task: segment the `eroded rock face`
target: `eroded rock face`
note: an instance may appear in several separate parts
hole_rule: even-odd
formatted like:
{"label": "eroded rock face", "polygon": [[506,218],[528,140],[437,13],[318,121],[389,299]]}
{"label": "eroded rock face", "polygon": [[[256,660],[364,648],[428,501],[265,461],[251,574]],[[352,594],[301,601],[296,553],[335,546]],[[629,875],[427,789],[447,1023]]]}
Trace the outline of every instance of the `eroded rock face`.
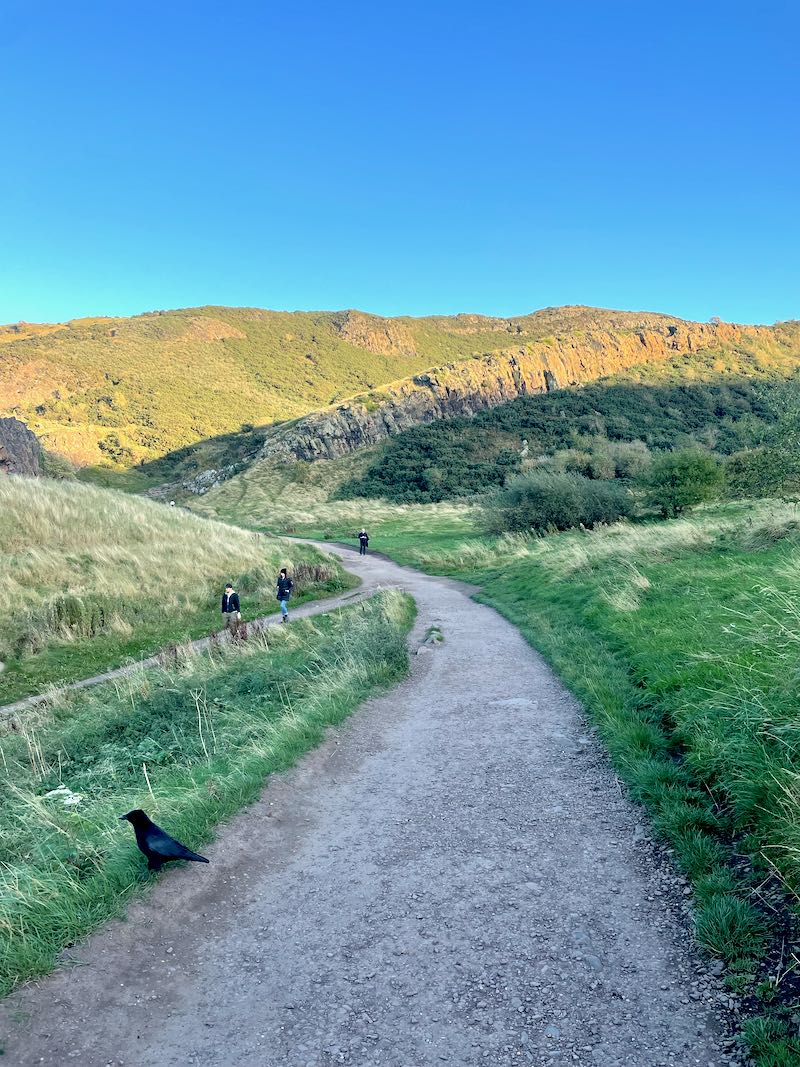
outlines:
{"label": "eroded rock face", "polygon": [[24,423],[14,418],[0,418],[0,474],[17,474],[31,476],[41,476],[41,449],[37,438]]}
{"label": "eroded rock face", "polygon": [[469,415],[525,395],[581,384],[639,364],[659,362],[678,354],[691,353],[721,342],[732,343],[757,335],[762,328],[663,320],[654,327],[616,333],[609,331],[578,332],[499,351],[439,367],[368,394],[365,402],[349,402],[317,412],[276,429],[270,434],[261,453],[262,458],[281,457],[304,460],[339,457],[364,446],[376,444],[413,426],[460,415]]}
{"label": "eroded rock face", "polygon": [[336,317],[335,325],[341,337],[355,346],[371,352],[389,355],[396,354],[411,356],[416,353],[416,346],[413,335],[404,324],[395,320],[377,317],[353,310],[349,310]]}

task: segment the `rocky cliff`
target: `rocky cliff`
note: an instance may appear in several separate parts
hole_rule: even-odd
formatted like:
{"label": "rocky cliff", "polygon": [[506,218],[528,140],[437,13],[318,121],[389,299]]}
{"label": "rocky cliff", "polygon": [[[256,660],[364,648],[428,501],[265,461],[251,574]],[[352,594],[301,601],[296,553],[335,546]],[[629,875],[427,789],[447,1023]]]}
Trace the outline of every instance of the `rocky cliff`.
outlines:
{"label": "rocky cliff", "polygon": [[24,423],[14,418],[0,418],[0,474],[18,474],[38,477],[41,473],[41,451],[38,440]]}
{"label": "rocky cliff", "polygon": [[642,364],[649,364],[719,346],[752,346],[760,341],[770,344],[775,336],[772,328],[692,323],[660,316],[642,316],[646,325],[639,329],[610,330],[606,329],[578,330],[438,367],[275,428],[268,436],[261,457],[309,460],[339,457],[366,445],[373,445],[412,426],[458,415],[470,415],[525,395],[581,384]]}

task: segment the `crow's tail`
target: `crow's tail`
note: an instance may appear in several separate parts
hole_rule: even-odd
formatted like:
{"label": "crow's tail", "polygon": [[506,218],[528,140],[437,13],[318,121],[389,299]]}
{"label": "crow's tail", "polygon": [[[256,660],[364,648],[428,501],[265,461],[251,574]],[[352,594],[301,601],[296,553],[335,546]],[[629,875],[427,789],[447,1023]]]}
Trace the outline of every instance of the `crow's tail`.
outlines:
{"label": "crow's tail", "polygon": [[207,865],[210,861],[206,858],[187,849],[186,851],[186,855],[182,858],[197,862],[206,863]]}

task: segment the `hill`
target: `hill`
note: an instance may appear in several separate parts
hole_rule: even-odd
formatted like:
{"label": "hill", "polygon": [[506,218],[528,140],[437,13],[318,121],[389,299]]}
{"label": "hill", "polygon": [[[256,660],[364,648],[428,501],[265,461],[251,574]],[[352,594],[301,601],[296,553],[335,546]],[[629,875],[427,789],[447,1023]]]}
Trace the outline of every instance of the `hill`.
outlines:
{"label": "hill", "polygon": [[299,588],[316,595],[348,585],[345,576],[315,550],[196,517],[188,512],[125,494],[79,484],[17,477],[0,479],[0,659],[6,667],[0,675],[0,705],[51,684],[83,678],[133,657],[152,654],[171,642],[219,628],[219,596],[226,580],[236,582],[247,618],[274,610],[274,579],[280,566],[293,567]]}
{"label": "hill", "polygon": [[474,495],[503,484],[510,475],[533,464],[559,467],[595,478],[629,477],[642,470],[651,452],[700,444],[723,456],[763,444],[775,419],[770,386],[758,379],[719,377],[706,382],[650,385],[626,380],[626,374],[612,380],[518,399],[473,415],[414,427],[390,439],[366,468],[360,463],[336,490],[337,497],[380,497],[399,502],[432,502]]}
{"label": "hill", "polygon": [[423,319],[386,319],[353,311],[333,313],[283,313],[251,308],[206,307],[150,313],[128,318],[90,318],[52,325],[17,324],[0,328],[0,415],[13,415],[28,423],[47,447],[83,466],[102,465],[124,469],[203,440],[237,431],[243,423],[264,424],[291,419],[379,385],[411,375],[446,360],[457,360],[509,345],[518,338],[533,336],[536,315],[518,320],[489,319],[475,316]]}
{"label": "hill", "polygon": [[[596,311],[589,317],[589,309],[564,309],[561,332],[542,336],[543,325],[560,321],[554,310],[529,327],[528,336],[540,335],[529,341],[522,336],[515,347],[436,367],[269,431],[261,455],[299,459],[333,458],[385,440],[416,425],[463,416],[469,416],[517,398],[583,384],[623,372],[628,380],[652,382],[665,381],[691,382],[726,375],[752,378],[791,374],[800,366],[800,323],[791,323],[768,327],[689,323],[667,317]],[[586,310],[586,316],[569,316],[571,310]]]}
{"label": "hill", "polygon": [[247,308],[202,307],[119,318],[81,319],[62,324],[0,326],[0,414],[25,420],[49,451],[66,456],[80,467],[111,472],[137,468],[140,488],[214,467],[247,463],[259,452],[307,458],[342,454],[421,422],[479,410],[530,392],[588,381],[633,366],[683,361],[679,372],[692,377],[698,352],[711,353],[711,364],[729,373],[794,368],[800,349],[800,328],[795,324],[760,328],[688,323],[667,315],[610,311],[581,307],[553,308],[510,319],[468,315],[420,318],[383,318],[355,311],[294,313]]}

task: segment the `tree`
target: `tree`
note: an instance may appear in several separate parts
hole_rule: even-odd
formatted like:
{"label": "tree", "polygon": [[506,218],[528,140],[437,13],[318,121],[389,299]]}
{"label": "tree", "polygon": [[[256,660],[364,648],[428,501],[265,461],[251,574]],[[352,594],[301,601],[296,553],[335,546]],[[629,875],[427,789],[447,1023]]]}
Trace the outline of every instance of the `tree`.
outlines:
{"label": "tree", "polygon": [[647,478],[648,502],[659,509],[664,518],[673,518],[682,513],[688,508],[716,497],[720,492],[723,481],[723,471],[714,456],[696,449],[686,449],[665,453],[654,459]]}

